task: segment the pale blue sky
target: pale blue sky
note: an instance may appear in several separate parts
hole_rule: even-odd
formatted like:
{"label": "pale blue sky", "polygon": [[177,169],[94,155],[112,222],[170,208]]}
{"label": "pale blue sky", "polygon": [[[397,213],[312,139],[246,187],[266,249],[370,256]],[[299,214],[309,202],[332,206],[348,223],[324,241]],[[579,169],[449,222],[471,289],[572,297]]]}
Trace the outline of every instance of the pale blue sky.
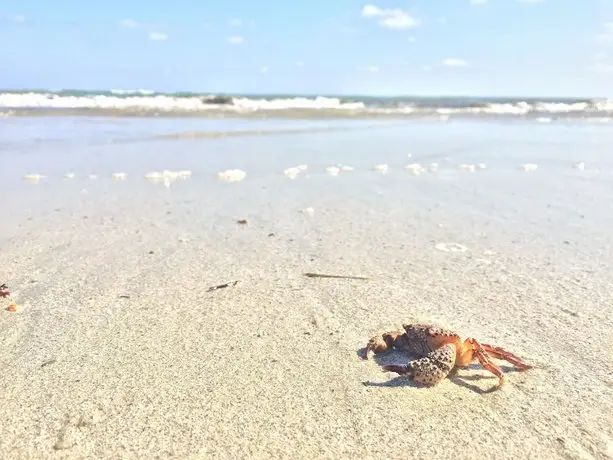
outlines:
{"label": "pale blue sky", "polygon": [[0,0],[0,40],[2,44],[0,88],[147,89],[255,93],[460,95],[527,96],[613,96],[613,0],[377,0],[372,2],[351,0],[312,0],[308,1],[252,0],[199,1],[195,0],[111,0],[92,2],[72,0]]}

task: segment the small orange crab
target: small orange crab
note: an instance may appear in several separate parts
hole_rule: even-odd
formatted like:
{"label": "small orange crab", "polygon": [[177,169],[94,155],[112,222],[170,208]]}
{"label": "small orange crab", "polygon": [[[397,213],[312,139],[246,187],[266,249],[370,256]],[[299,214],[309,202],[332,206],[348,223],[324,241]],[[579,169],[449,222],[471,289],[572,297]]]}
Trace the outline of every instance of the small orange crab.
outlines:
{"label": "small orange crab", "polygon": [[411,380],[426,385],[434,386],[441,381],[456,367],[463,368],[478,360],[483,367],[499,378],[497,388],[503,387],[504,377],[502,371],[490,358],[494,358],[508,361],[520,371],[524,371],[533,368],[518,357],[502,348],[487,344],[483,344],[472,338],[462,339],[460,335],[450,330],[431,324],[404,324],[402,330],[391,331],[371,338],[366,348],[363,359],[367,359],[371,351],[377,354],[394,349],[405,351],[421,357],[406,364],[393,364],[383,366],[383,372],[394,372],[401,375],[405,375]]}

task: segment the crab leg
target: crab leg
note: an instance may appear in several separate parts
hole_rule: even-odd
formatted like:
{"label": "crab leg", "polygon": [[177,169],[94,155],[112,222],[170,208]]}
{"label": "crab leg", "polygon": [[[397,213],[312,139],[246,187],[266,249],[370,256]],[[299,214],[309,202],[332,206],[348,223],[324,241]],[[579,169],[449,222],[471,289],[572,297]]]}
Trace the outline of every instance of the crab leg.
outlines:
{"label": "crab leg", "polygon": [[456,358],[456,349],[454,345],[448,344],[432,351],[426,356],[420,359],[413,360],[406,364],[394,364],[381,366],[384,372],[394,372],[401,375],[406,375],[408,379],[425,385],[436,385],[448,375],[454,367]]}
{"label": "crab leg", "polygon": [[399,330],[395,331],[387,332],[377,336],[372,337],[369,341],[364,352],[362,359],[368,359],[369,354],[371,351],[375,354],[383,353],[392,349],[406,349],[408,345],[407,340],[408,340],[404,330]]}
{"label": "crab leg", "polygon": [[522,371],[527,370],[533,368],[533,366],[524,362],[522,359],[512,353],[509,352],[500,347],[495,346],[488,344],[480,344],[485,351],[490,355],[497,359],[504,360],[509,362],[515,366],[518,370]]}
{"label": "crab leg", "polygon": [[482,344],[481,344],[475,339],[466,339],[474,348],[474,355],[485,369],[497,376],[499,380],[497,387],[499,388],[504,385],[504,376],[501,369],[491,361],[488,354],[485,350]]}

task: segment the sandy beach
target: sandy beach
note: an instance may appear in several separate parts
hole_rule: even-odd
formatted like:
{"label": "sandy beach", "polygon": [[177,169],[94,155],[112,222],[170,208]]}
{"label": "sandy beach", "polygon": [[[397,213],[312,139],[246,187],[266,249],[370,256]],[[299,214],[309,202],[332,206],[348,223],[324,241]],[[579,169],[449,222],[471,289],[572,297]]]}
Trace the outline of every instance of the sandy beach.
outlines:
{"label": "sandy beach", "polygon": [[[453,459],[613,459],[613,270],[612,260],[613,132],[610,126],[582,123],[408,121],[376,127],[327,130],[334,121],[312,124],[313,133],[280,133],[277,121],[153,120],[25,117],[6,120],[0,152],[0,187],[4,216],[0,230],[0,282],[10,286],[11,299],[0,299],[0,456],[5,459],[268,458]],[[536,366],[521,374],[503,363],[507,383],[500,391],[490,391],[498,380],[476,363],[433,388],[421,388],[399,376],[381,372],[380,364],[407,360],[399,351],[364,362],[358,355],[372,335],[412,322],[436,322],[467,336],[504,347]],[[165,169],[192,171],[192,176],[165,187],[143,179],[146,173]],[[186,138],[181,132],[276,129],[269,135]],[[248,173],[244,180],[231,183],[218,180],[216,173],[235,167]],[[307,278],[305,272],[360,276],[368,280]],[[416,177],[404,168],[410,163],[439,166]],[[292,180],[283,174],[284,169],[303,164],[309,168]],[[332,177],[324,168],[339,164],[355,168]],[[37,185],[22,179],[25,173],[46,175]],[[459,165],[480,163],[487,165],[470,173]],[[464,252],[443,251],[453,243],[464,246]],[[537,163],[536,171],[523,171],[518,164]],[[386,175],[373,170],[379,163],[390,166]],[[126,180],[112,180],[111,175],[125,171]],[[238,284],[214,290],[208,288],[234,281]],[[5,311],[11,300],[17,304],[17,312]]]}

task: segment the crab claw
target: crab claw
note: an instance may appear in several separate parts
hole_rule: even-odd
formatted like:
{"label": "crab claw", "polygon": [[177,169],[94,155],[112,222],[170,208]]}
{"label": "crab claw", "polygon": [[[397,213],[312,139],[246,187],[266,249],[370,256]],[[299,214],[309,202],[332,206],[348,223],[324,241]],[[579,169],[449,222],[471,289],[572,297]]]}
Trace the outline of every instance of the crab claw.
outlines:
{"label": "crab claw", "polygon": [[361,355],[361,359],[363,360],[367,360],[369,359],[369,355],[373,352],[373,348],[369,343],[365,348],[363,354]]}
{"label": "crab claw", "polygon": [[409,368],[407,364],[389,364],[391,365],[386,365],[382,366],[382,371],[385,372],[392,372],[396,373],[400,375],[404,375],[408,373],[409,372]]}
{"label": "crab claw", "polygon": [[371,352],[377,354],[375,353],[380,353],[387,350],[389,346],[385,339],[385,337],[380,335],[381,336],[376,336],[370,339],[365,349],[363,355],[361,359],[368,360]]}

